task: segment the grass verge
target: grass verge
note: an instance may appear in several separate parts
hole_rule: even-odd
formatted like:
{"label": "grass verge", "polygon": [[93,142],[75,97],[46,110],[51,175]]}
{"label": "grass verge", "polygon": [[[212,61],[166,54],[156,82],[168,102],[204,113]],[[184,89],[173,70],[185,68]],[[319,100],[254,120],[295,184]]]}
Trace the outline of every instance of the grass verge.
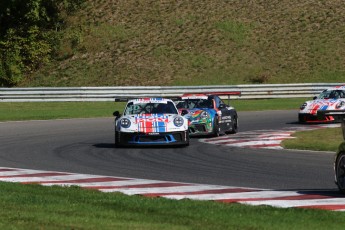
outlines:
{"label": "grass verge", "polygon": [[259,229],[342,229],[345,224],[345,213],[305,209],[283,209],[264,206],[256,207],[237,204],[228,204],[211,201],[171,200],[160,198],[150,198],[138,196],[128,196],[116,193],[104,193],[82,189],[77,187],[65,188],[55,186],[51,187],[36,185],[23,185],[14,183],[0,182],[1,195],[0,224],[0,229],[148,229],[152,230],[157,229],[185,229],[246,229],[250,230]]}
{"label": "grass verge", "polygon": [[124,107],[125,103],[103,102],[43,102],[23,103],[19,102],[13,103],[5,103],[0,103],[0,121],[7,121],[30,120],[42,120],[53,119],[76,118],[106,117],[111,117],[114,111],[117,110],[122,111]]}
{"label": "grass verge", "polygon": [[293,139],[288,139],[283,141],[282,144],[283,147],[289,149],[311,150],[320,151],[336,151],[339,145],[343,140],[342,132],[341,128],[324,128],[326,129],[321,129],[310,131],[302,131],[294,133],[292,136],[297,137]]}
{"label": "grass verge", "polygon": [[[19,102],[12,103],[2,102],[0,105],[0,121],[32,120],[38,119],[42,119],[44,120],[49,119],[72,118],[108,117],[111,117],[113,112],[116,110],[123,111],[125,103],[103,102],[42,102],[23,103]],[[294,98],[292,99],[271,99],[249,100],[231,100],[231,104],[239,111],[269,110],[292,109],[297,109],[306,99]]]}

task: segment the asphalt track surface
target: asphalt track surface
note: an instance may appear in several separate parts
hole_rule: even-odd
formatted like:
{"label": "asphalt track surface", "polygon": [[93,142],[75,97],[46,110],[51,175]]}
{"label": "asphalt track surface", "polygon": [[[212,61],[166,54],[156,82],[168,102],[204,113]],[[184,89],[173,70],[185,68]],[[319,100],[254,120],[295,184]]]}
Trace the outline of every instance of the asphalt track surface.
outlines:
{"label": "asphalt track surface", "polygon": [[[9,167],[101,175],[169,181],[260,188],[266,189],[331,191],[336,189],[333,179],[333,153],[284,150],[239,148],[213,145],[199,142],[197,138],[192,138],[189,148],[115,148],[114,143],[113,124],[113,118],[96,118],[94,119],[79,119],[40,121],[6,122],[0,123],[0,167]],[[268,129],[279,129],[300,126],[297,122],[297,110],[281,111],[239,112],[240,131],[246,131]]]}

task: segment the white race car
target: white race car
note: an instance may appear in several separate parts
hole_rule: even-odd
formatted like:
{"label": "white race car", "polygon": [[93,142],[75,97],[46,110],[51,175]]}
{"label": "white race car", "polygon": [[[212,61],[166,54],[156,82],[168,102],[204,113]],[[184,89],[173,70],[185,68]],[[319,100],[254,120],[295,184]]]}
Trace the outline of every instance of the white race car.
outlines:
{"label": "white race car", "polygon": [[319,120],[317,116],[317,111],[319,110],[323,111],[332,110],[345,110],[345,85],[332,88],[324,90],[321,94],[310,101],[307,101],[301,105],[300,110],[298,115],[298,119],[300,123],[326,122],[336,122],[339,121],[330,115],[324,116],[322,120]]}
{"label": "white race car", "polygon": [[144,145],[178,145],[187,146],[189,145],[188,124],[188,120],[182,116],[178,114],[178,111],[173,101],[169,99],[159,98],[143,98],[141,99],[137,99],[129,100],[122,115],[117,111],[114,112],[115,120],[115,145],[120,146],[137,145],[135,146]]}

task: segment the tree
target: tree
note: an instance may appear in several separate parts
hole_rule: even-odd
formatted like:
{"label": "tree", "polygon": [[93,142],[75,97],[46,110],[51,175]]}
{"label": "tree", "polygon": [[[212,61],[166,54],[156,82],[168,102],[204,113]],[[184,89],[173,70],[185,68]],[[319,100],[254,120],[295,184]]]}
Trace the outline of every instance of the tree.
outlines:
{"label": "tree", "polygon": [[62,12],[70,13],[80,8],[84,0],[6,0],[0,2],[0,87],[9,87],[14,86],[20,82],[26,74],[36,70],[43,64],[49,60],[50,56],[54,50],[54,43],[58,38],[56,32],[61,29],[64,22],[62,16]]}

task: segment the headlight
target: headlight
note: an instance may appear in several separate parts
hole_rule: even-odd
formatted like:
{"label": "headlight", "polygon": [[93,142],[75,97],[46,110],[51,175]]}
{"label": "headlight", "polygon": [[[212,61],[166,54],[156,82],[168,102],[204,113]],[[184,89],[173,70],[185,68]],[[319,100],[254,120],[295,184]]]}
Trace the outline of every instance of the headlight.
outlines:
{"label": "headlight", "polygon": [[300,110],[306,109],[305,108],[307,105],[307,103],[303,103],[300,107]]}
{"label": "headlight", "polygon": [[181,117],[178,117],[174,118],[174,125],[178,127],[181,127],[184,123],[184,119]]}
{"label": "headlight", "polygon": [[202,119],[210,117],[209,116],[209,114],[205,111],[203,111],[200,115],[201,120]]}
{"label": "headlight", "polygon": [[131,124],[130,120],[126,118],[122,118],[120,122],[120,123],[123,128],[129,128]]}
{"label": "headlight", "polygon": [[342,101],[336,105],[336,109],[340,109],[341,107],[345,106],[345,102],[343,101]]}

